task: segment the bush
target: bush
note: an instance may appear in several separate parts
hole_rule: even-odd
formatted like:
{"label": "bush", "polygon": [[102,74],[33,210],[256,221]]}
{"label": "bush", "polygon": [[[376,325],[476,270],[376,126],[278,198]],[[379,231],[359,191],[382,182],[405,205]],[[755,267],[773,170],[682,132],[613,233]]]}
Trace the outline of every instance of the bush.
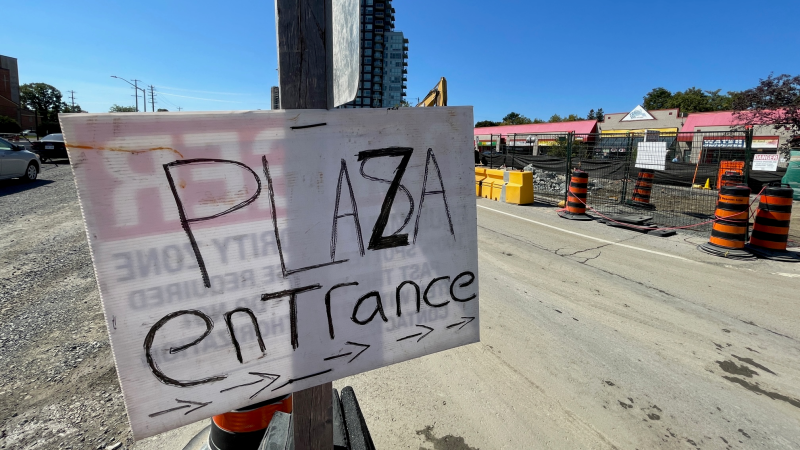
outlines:
{"label": "bush", "polygon": [[5,116],[0,116],[0,133],[19,133],[21,130],[20,124],[15,120],[9,117]]}

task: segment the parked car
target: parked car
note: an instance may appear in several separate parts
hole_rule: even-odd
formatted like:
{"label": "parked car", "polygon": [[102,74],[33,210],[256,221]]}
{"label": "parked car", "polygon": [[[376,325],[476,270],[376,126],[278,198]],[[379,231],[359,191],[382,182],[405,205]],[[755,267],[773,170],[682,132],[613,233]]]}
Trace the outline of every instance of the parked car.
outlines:
{"label": "parked car", "polygon": [[46,136],[39,141],[32,142],[32,151],[37,154],[42,161],[59,158],[68,158],[68,157],[62,133],[55,134],[50,134]]}
{"label": "parked car", "polygon": [[0,139],[0,179],[17,178],[21,178],[27,181],[35,181],[40,170],[41,164],[39,157],[35,153],[25,150],[22,146],[14,144],[4,139]]}
{"label": "parked car", "polygon": [[20,134],[24,137],[28,139],[37,139],[38,137],[36,130],[29,129],[21,132]]}

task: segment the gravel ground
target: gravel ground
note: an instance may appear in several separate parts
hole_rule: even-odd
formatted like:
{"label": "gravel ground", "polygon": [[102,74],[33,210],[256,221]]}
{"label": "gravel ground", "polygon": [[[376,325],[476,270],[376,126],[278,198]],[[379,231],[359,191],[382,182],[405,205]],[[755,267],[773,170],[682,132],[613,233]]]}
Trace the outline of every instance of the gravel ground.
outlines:
{"label": "gravel ground", "polygon": [[[3,231],[0,241],[0,426],[0,449],[132,449],[133,442],[116,374],[70,167],[65,164],[46,164],[38,182],[28,184],[15,180],[0,181],[0,225]],[[380,401],[372,401],[366,384],[358,389],[366,405],[381,405]],[[800,224],[800,217],[793,220],[793,236]],[[153,448],[161,448],[162,441],[152,440]],[[800,211],[800,205],[795,202],[795,218]]]}
{"label": "gravel ground", "polygon": [[68,164],[45,164],[38,180],[29,184],[16,180],[0,181],[0,224],[3,230],[0,249],[0,449],[122,449],[132,446],[132,438],[112,357],[71,170]]}

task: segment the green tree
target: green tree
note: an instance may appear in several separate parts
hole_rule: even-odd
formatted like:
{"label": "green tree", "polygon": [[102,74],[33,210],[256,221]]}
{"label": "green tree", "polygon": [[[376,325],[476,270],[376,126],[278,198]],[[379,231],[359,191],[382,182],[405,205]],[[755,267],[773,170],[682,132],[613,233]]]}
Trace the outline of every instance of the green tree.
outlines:
{"label": "green tree", "polygon": [[402,107],[411,107],[411,106],[408,101],[404,100],[401,100],[399,106]]}
{"label": "green tree", "polygon": [[0,133],[19,133],[21,130],[20,124],[15,120],[11,118],[6,116],[0,115]]}
{"label": "green tree", "polygon": [[732,108],[737,119],[751,125],[773,125],[777,129],[788,127],[795,136],[788,141],[797,143],[800,136],[800,75],[794,76],[783,74],[776,77],[771,74],[765,79],[761,79],[758,86],[736,93],[729,93],[732,98]]}
{"label": "green tree", "polygon": [[75,104],[75,105],[74,109],[70,104],[65,103],[67,102],[62,102],[61,109],[60,113],[61,112],[66,113],[78,113],[87,112],[83,110],[82,109],[79,104]]}
{"label": "green tree", "polygon": [[20,86],[20,100],[21,104],[32,110],[37,111],[42,122],[56,122],[58,119],[57,115],[61,110],[63,104],[61,91],[50,85],[45,83],[28,83]]}
{"label": "green tree", "polygon": [[599,108],[596,112],[596,120],[601,122],[604,121],[604,112],[602,108]]}
{"label": "green tree", "polygon": [[523,115],[519,114],[515,112],[511,112],[503,118],[502,123],[504,125],[511,125],[528,124],[532,123],[532,120]]}
{"label": "green tree", "polygon": [[587,120],[595,120],[596,118],[595,110],[593,109],[591,109],[588,114],[587,116]]}
{"label": "green tree", "polygon": [[562,122],[563,120],[563,119],[560,115],[556,114],[553,114],[548,121],[549,123],[553,123]]}
{"label": "green tree", "polygon": [[158,111],[156,112],[166,112],[170,111],[168,109],[160,108],[156,110]]}
{"label": "green tree", "polygon": [[562,122],[570,122],[575,121],[584,120],[583,118],[575,114],[570,114],[570,115],[562,119]]}
{"label": "green tree", "polygon": [[109,112],[136,112],[136,107],[134,106],[122,106],[115,104],[109,109]]}
{"label": "green tree", "polygon": [[546,123],[543,119],[538,118],[534,118],[532,122],[533,124],[537,124]]}
{"label": "green tree", "polygon": [[658,87],[651,90],[648,94],[643,97],[644,102],[642,106],[647,110],[667,109],[671,107],[669,105],[673,95],[670,91],[662,87]]}
{"label": "green tree", "polygon": [[501,123],[488,120],[482,120],[484,121],[480,121],[475,124],[475,128],[484,127],[488,127],[497,126]]}
{"label": "green tree", "polygon": [[680,108],[681,111],[685,113],[704,112],[713,111],[709,97],[706,92],[696,87],[691,87],[682,92],[680,91],[674,93],[668,103],[668,108]]}

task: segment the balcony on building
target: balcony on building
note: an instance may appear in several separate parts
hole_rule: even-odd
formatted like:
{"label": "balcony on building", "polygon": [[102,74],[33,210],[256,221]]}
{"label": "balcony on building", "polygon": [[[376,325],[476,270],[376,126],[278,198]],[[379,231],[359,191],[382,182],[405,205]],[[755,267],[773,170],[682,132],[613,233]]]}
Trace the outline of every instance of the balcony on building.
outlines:
{"label": "balcony on building", "polygon": [[408,62],[404,60],[403,62],[403,66],[408,66]]}
{"label": "balcony on building", "polygon": [[385,4],[383,3],[375,3],[374,7],[375,7],[376,10],[384,10],[385,8]]}

